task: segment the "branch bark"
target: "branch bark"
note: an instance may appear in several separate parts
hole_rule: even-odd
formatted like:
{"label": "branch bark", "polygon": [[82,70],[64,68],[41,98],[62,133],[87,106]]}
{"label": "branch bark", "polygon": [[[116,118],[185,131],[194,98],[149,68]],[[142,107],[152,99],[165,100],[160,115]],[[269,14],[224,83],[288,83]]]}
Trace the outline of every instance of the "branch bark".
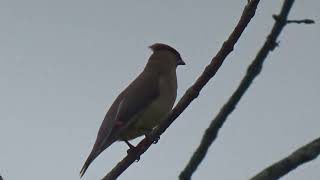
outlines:
{"label": "branch bark", "polygon": [[314,20],[310,19],[304,19],[300,20],[287,20],[288,25],[289,24],[291,23],[302,24],[313,24],[316,22]]}
{"label": "branch bark", "polygon": [[231,53],[235,44],[238,40],[246,27],[254,15],[258,4],[261,0],[250,0],[248,4],[245,7],[241,17],[237,25],[234,30],[226,41],[224,42],[222,47],[217,54],[212,60],[210,64],[206,67],[204,71],[201,75],[196,81],[186,92],[168,116],[165,121],[149,134],[149,136],[145,138],[138,144],[136,150],[132,151],[110,171],[102,180],[111,180],[115,179],[121,175],[135,160],[139,159],[142,154],[151,146],[153,142],[157,140],[158,138],[171,124],[187,107],[199,94],[201,90],[216,73],[224,61],[227,55]]}
{"label": "branch bark", "polygon": [[247,72],[245,76],[236,90],[225,104],[206,130],[204,134],[200,144],[194,153],[186,166],[179,176],[180,180],[189,180],[200,164],[205,157],[207,153],[210,146],[217,137],[218,133],[220,129],[223,125],[227,118],[232,112],[235,108],[241,98],[250,86],[255,78],[258,76],[262,69],[262,65],[270,51],[272,51],[277,45],[276,39],[280,34],[284,27],[287,23],[287,18],[290,10],[293,4],[294,0],[285,0],[281,10],[280,14],[276,16],[274,25],[270,33],[267,37],[267,39],[262,47],[259,51],[252,63],[248,66]]}
{"label": "branch bark", "polygon": [[299,166],[310,161],[315,159],[320,153],[320,137],[306,145],[300,148],[287,157],[270,166],[262,171],[252,178],[249,180],[276,180],[285,175]]}

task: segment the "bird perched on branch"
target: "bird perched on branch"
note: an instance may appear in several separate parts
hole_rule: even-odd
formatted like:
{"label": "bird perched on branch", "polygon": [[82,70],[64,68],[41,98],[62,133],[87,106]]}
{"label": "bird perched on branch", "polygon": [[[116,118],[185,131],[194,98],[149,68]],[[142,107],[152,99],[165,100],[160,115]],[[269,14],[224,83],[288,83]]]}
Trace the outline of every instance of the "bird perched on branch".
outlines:
{"label": "bird perched on branch", "polygon": [[177,81],[176,70],[177,66],[185,64],[177,50],[165,44],[157,43],[150,46],[150,48],[153,52],[141,74],[124,90],[120,94],[113,103],[107,113],[99,129],[96,140],[92,149],[80,172],[80,176],[82,177],[90,164],[96,157],[113,143],[116,141],[124,141],[130,148],[130,149],[135,147],[127,141],[143,135],[147,135],[158,125],[164,120],[172,108],[176,99],[177,91]]}

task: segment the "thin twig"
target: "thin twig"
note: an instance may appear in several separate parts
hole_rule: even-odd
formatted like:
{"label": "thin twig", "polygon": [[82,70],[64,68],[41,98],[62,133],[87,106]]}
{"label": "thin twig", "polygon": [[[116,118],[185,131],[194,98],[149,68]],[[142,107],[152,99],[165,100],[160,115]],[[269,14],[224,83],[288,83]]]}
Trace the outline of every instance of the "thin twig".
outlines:
{"label": "thin twig", "polygon": [[320,153],[320,137],[313,141],[306,145],[305,145],[297,150],[287,157],[270,166],[262,171],[252,178],[249,180],[276,180],[280,178],[296,168],[301,165],[305,163],[315,159]]}
{"label": "thin twig", "polygon": [[275,47],[277,45],[276,40],[282,30],[286,24],[287,17],[290,9],[293,3],[293,0],[286,0],[283,5],[282,9],[280,13],[277,17],[274,25],[264,44],[260,50],[253,61],[248,67],[247,72],[245,76],[236,90],[232,95],[228,101],[222,108],[215,118],[212,121],[210,125],[205,132],[199,146],[194,153],[185,168],[181,173],[179,177],[182,180],[190,180],[192,175],[205,157],[210,146],[217,137],[219,131],[229,115],[230,115],[235,108],[238,103],[253,81],[259,74],[261,72],[263,63],[270,51],[272,51]]}
{"label": "thin twig", "polygon": [[289,23],[304,24],[313,24],[316,22],[314,20],[310,19],[304,19],[300,20],[287,20],[288,25]]}
{"label": "thin twig", "polygon": [[201,90],[216,73],[222,64],[225,59],[227,55],[231,53],[235,44],[238,40],[244,30],[254,15],[258,4],[261,0],[251,0],[246,6],[240,19],[237,25],[234,30],[226,41],[224,42],[222,47],[217,54],[212,60],[210,64],[206,67],[204,71],[194,84],[188,89],[184,95],[177,104],[175,108],[173,109],[164,122],[163,122],[145,138],[139,143],[137,147],[134,151],[130,153],[111,170],[102,180],[113,180],[120,176],[125,170],[149,148],[152,144],[170,125],[187,107],[199,94]]}
{"label": "thin twig", "polygon": [[[299,20],[286,20],[287,25],[288,24],[292,23],[299,24],[313,24],[316,22],[314,20],[310,19],[303,19]],[[278,15],[273,15],[273,18],[276,20],[278,20],[279,16],[278,18]]]}

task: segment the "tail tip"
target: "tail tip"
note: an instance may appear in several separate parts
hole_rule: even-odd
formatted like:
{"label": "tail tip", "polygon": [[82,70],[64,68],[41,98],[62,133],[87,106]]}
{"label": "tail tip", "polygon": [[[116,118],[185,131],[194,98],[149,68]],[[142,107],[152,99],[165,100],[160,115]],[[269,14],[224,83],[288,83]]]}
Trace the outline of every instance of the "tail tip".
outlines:
{"label": "tail tip", "polygon": [[82,178],[86,171],[88,167],[86,164],[85,164],[81,170],[80,173],[80,178]]}

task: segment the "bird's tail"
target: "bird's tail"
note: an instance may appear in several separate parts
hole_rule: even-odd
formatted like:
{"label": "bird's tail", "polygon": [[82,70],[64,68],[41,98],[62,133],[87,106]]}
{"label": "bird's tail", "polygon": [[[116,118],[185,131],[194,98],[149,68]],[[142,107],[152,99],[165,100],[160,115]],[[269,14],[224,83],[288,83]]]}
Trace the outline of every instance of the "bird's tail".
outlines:
{"label": "bird's tail", "polygon": [[87,169],[92,162],[97,156],[97,153],[95,153],[92,151],[86,160],[80,172],[80,178],[84,175]]}
{"label": "bird's tail", "polygon": [[[95,159],[99,154],[107,148],[114,142],[115,142],[115,139],[110,140],[106,139],[108,140],[104,142],[99,141],[99,139],[97,139],[93,147],[91,152],[85,162],[80,172],[80,178],[84,175],[86,171],[89,166]],[[102,147],[101,145],[102,143]]]}
{"label": "bird's tail", "polygon": [[113,140],[114,141],[109,141],[106,143],[103,144],[105,145],[101,148],[103,149],[99,148],[98,143],[95,143],[95,144],[91,152],[85,162],[80,172],[80,178],[84,175],[87,169],[91,163],[95,160],[98,155],[108,147],[115,141]]}

